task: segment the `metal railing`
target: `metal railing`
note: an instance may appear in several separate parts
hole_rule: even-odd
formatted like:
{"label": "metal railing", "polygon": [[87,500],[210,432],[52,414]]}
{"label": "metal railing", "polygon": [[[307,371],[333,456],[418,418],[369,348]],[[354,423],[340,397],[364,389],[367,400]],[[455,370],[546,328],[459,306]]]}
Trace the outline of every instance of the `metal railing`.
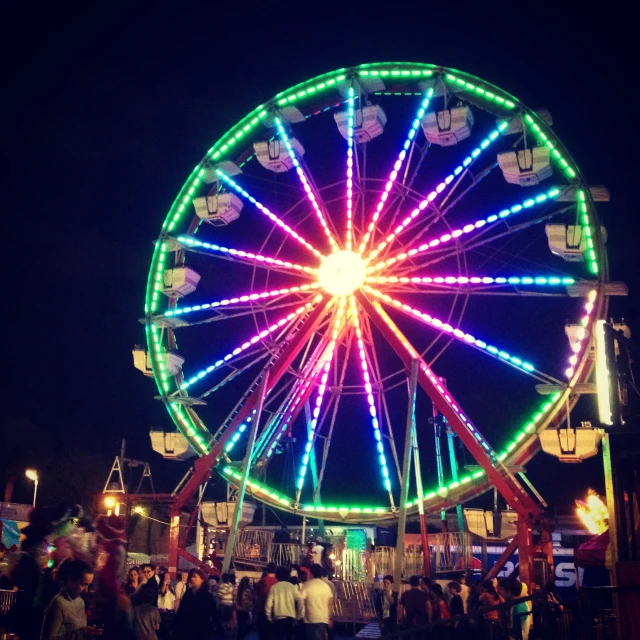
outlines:
{"label": "metal railing", "polygon": [[336,581],[334,584],[336,588],[336,596],[334,600],[334,620],[337,622],[360,623],[368,623],[377,618],[371,589],[369,584],[357,581]]}
{"label": "metal railing", "polygon": [[294,564],[299,564],[301,561],[301,557],[303,549],[303,545],[296,543],[272,543],[268,546],[268,561],[276,563],[276,565],[283,566],[289,568]]}
{"label": "metal railing", "polygon": [[264,566],[269,561],[270,547],[274,535],[273,531],[253,529],[240,529],[237,533],[234,549],[234,561],[247,564],[253,564],[257,566]]}

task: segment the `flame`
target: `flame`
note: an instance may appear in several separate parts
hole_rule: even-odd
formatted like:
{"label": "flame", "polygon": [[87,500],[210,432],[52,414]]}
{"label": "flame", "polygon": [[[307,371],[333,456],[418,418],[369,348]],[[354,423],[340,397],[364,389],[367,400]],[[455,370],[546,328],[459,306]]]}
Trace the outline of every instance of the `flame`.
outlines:
{"label": "flame", "polygon": [[608,529],[608,510],[606,504],[595,491],[589,489],[585,500],[576,500],[576,513],[591,534],[600,534]]}

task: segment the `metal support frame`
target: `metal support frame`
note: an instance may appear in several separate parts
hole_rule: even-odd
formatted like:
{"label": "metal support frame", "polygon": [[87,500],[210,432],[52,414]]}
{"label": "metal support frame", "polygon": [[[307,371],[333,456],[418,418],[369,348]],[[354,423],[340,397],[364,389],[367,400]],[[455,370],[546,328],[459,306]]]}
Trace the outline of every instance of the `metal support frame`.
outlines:
{"label": "metal support frame", "polygon": [[[447,439],[452,480],[457,483],[459,479],[457,461],[455,455],[453,436],[453,431],[447,425]],[[460,532],[464,531],[464,521],[462,507],[459,503],[456,507],[456,511],[458,524],[458,528]]]}
{"label": "metal support frame", "polygon": [[418,382],[441,414],[445,416],[447,421],[469,452],[483,469],[487,476],[511,507],[518,512],[519,527],[518,532],[519,553],[521,560],[521,579],[529,585],[533,585],[533,575],[531,563],[531,539],[530,528],[532,523],[542,519],[542,510],[504,465],[499,464],[495,452],[486,451],[469,428],[468,424],[464,422],[427,374],[428,367],[413,348],[379,303],[372,301],[361,291],[355,294],[360,303],[369,314],[374,323],[407,367],[413,359],[419,360]]}
{"label": "metal support frame", "polygon": [[[250,415],[259,402],[260,397],[255,390],[246,400],[224,432],[212,446],[211,451],[194,462],[193,472],[176,495],[170,511],[170,532],[168,566],[170,571],[174,576],[177,569],[179,555],[184,555],[179,546],[180,515],[182,510],[192,498],[201,484],[209,478],[213,469],[224,452],[225,446],[241,423]],[[323,298],[309,315],[306,321],[298,330],[269,371],[268,385],[265,389],[265,394],[269,393],[285,373],[306,342],[316,330],[322,319],[327,309]]]}
{"label": "metal support frame", "polygon": [[[395,560],[394,565],[394,584],[401,585],[404,555],[404,542],[406,522],[406,518],[411,462],[411,449],[413,432],[415,428],[415,406],[419,364],[417,359],[410,362],[410,373],[408,393],[408,407],[406,423],[401,490]],[[428,556],[428,548],[424,554]]]}
{"label": "metal support frame", "polygon": [[[320,495],[320,487],[318,481],[318,471],[315,450],[313,447],[309,453],[310,459],[310,469],[312,478],[313,492],[313,505],[317,504],[321,500]],[[308,398],[304,404],[305,419],[307,427],[307,435],[309,434],[312,420],[312,416]],[[318,526],[320,531],[320,535],[324,538],[325,534],[324,525],[324,520],[318,519]],[[306,518],[305,514],[303,512],[303,520]],[[303,538],[302,543],[304,544],[305,540]]]}
{"label": "metal support frame", "polygon": [[269,372],[267,369],[259,388],[259,398],[256,412],[252,421],[242,471],[242,478],[239,486],[238,491],[233,521],[228,534],[225,546],[225,552],[222,567],[222,573],[228,573],[230,566],[238,528],[240,523],[245,493],[251,467],[251,463],[260,419],[268,386]]}

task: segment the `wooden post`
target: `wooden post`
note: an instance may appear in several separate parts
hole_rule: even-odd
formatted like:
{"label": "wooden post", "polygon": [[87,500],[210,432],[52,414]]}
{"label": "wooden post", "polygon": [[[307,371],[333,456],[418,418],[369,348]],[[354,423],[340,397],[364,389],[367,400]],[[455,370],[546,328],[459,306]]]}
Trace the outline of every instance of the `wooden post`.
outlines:
{"label": "wooden post", "polygon": [[418,371],[418,361],[414,359],[411,362],[409,384],[408,407],[405,436],[401,492],[399,510],[398,528],[396,549],[394,567],[394,583],[399,590],[400,588],[402,577],[404,554],[404,539],[406,523],[406,505],[408,498],[409,481],[411,462],[411,453],[412,433],[415,421],[415,403],[417,387]]}
{"label": "wooden post", "polygon": [[226,541],[224,558],[222,568],[222,573],[227,573],[230,566],[238,528],[240,523],[244,498],[246,491],[246,487],[251,467],[253,453],[258,427],[260,420],[267,388],[267,384],[269,376],[269,371],[266,371],[260,386],[258,403],[256,413],[252,420],[246,452],[243,464],[242,479],[238,488],[237,498],[233,521]]}

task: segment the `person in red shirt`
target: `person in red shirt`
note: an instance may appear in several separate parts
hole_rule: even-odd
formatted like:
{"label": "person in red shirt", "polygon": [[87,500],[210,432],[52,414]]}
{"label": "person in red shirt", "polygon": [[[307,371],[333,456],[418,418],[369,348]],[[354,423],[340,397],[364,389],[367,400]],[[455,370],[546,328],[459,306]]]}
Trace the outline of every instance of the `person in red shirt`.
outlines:
{"label": "person in red shirt", "polygon": [[255,604],[256,624],[260,640],[272,640],[272,627],[266,615],[266,603],[267,597],[272,586],[278,582],[275,574],[276,570],[276,563],[270,562],[266,568],[266,575],[256,584],[254,589],[255,599]]}

